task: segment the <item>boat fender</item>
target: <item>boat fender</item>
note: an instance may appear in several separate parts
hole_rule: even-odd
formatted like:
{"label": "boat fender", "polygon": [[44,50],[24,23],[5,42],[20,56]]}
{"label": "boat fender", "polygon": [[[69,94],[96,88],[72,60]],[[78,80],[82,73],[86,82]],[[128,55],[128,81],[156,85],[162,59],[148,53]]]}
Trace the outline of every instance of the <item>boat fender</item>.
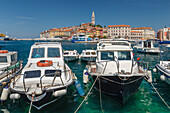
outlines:
{"label": "boat fender", "polygon": [[163,82],[164,81],[166,80],[166,77],[163,75],[161,75],[160,78]]}
{"label": "boat fender", "polygon": [[88,83],[89,79],[89,75],[87,71],[87,68],[85,68],[83,72],[83,83],[86,84]]}
{"label": "boat fender", "polygon": [[6,87],[4,87],[2,92],[0,100],[3,101],[7,100],[7,98],[9,93],[9,89],[6,85]]}
{"label": "boat fender", "polygon": [[151,71],[148,70],[147,72],[148,78],[147,82],[148,81],[150,84],[152,81],[152,75]]}
{"label": "boat fender", "polygon": [[74,84],[77,91],[79,95],[83,97],[85,94],[84,90],[79,80],[78,79],[74,79]]}
{"label": "boat fender", "polygon": [[8,53],[8,50],[0,50],[0,53]]}
{"label": "boat fender", "polygon": [[56,97],[58,97],[66,94],[67,90],[66,92],[66,89],[62,89],[64,90],[59,90],[54,92],[52,95]]}
{"label": "boat fender", "polygon": [[10,99],[19,99],[20,98],[20,94],[16,93],[12,94],[10,94]]}
{"label": "boat fender", "polygon": [[156,74],[157,71],[156,67],[155,69],[154,67],[153,72],[155,72]]}

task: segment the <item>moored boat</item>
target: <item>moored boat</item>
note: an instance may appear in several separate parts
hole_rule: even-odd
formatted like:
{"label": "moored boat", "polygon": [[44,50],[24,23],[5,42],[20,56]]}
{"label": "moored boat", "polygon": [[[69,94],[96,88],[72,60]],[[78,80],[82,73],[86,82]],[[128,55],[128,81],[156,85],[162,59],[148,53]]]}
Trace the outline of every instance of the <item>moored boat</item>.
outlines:
{"label": "moored boat", "polygon": [[5,38],[4,36],[4,41],[8,41],[12,40],[12,37],[9,37],[7,34],[7,32]]}
{"label": "moored boat", "polygon": [[71,42],[74,42],[72,43],[77,42],[82,42],[91,41],[92,39],[93,38],[89,38],[87,35],[83,34],[74,34],[72,37]]}
{"label": "moored boat", "polygon": [[159,54],[160,52],[160,50],[158,46],[159,44],[159,40],[153,40],[149,39],[151,40],[143,40],[138,43],[138,44],[133,47],[133,48],[137,49],[137,52],[145,53],[150,54]]}
{"label": "moored boat", "polygon": [[93,63],[96,59],[97,55],[96,50],[83,50],[80,56],[80,58],[82,61],[91,62],[93,61]]}
{"label": "moored boat", "polygon": [[74,61],[79,59],[79,53],[75,50],[67,50],[63,52],[64,60],[67,61]]}
{"label": "moored boat", "polygon": [[155,66],[157,67],[153,70],[156,72],[157,70],[161,73],[160,78],[161,80],[166,82],[166,83],[170,84],[170,47],[169,49],[170,45],[170,41],[164,41],[160,42],[161,47],[160,45],[160,51],[162,51],[164,52],[161,52],[160,57],[161,55],[160,59],[161,57],[160,63]]}
{"label": "moored boat", "polygon": [[10,98],[13,99],[19,99],[19,97],[23,98],[25,101],[34,107],[38,109],[40,109],[56,101],[63,96],[67,94],[68,88],[69,86],[73,85],[73,79],[75,76],[74,74],[65,62],[63,56],[61,43],[55,42],[39,42],[41,43],[36,43],[31,47],[29,56],[28,61],[26,65],[19,76],[18,79],[13,80],[10,86],[11,92]]}
{"label": "moored boat", "polygon": [[19,72],[22,67],[22,61],[18,61],[17,58],[17,52],[10,52],[7,50],[0,50],[0,83],[6,81],[7,81],[15,74]]}
{"label": "moored boat", "polygon": [[86,67],[88,71],[87,71],[93,78],[95,82],[96,78],[97,80],[95,84],[95,88],[103,93],[107,94],[112,96],[121,103],[123,104],[127,101],[129,97],[133,95],[137,92],[144,77],[148,73],[139,65],[140,63],[134,60],[131,45],[129,42],[125,41],[108,41],[106,42],[102,42],[98,43],[97,47],[97,51],[98,55],[96,61],[96,63],[92,63],[86,66]]}

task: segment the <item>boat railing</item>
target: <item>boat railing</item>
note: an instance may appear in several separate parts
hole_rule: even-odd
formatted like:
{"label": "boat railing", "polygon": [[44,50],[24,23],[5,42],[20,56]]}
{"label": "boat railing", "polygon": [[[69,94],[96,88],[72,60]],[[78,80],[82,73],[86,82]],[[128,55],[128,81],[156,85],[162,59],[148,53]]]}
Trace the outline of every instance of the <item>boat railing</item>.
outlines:
{"label": "boat railing", "polygon": [[[7,75],[0,79],[5,79],[0,82],[9,82],[9,78],[10,80],[15,79],[15,76],[17,76],[16,72],[19,71],[17,70],[22,68],[22,62],[24,61],[20,61],[16,62],[16,63],[12,65],[12,63],[10,64],[11,65],[6,68],[1,71],[3,71],[7,73]],[[5,78],[6,76],[6,80]]]}
{"label": "boat railing", "polygon": [[58,72],[42,75],[44,76],[40,77],[40,84],[42,92],[43,90],[43,85],[42,87],[43,82],[42,84],[42,78],[46,76],[47,75],[54,75],[51,85],[48,85],[48,87],[54,87],[54,83],[57,76],[59,76],[62,84],[64,87],[64,83],[62,78],[61,75],[63,73],[69,72],[71,70],[64,70],[66,71],[61,71],[61,73],[57,71]]}
{"label": "boat railing", "polygon": [[[132,74],[133,68],[136,64],[137,63],[138,64],[138,68],[142,67],[144,70],[148,70],[149,66],[149,62],[137,61],[136,62],[133,58],[132,62],[131,71]],[[100,64],[105,68],[106,68],[108,62],[112,62],[110,61],[102,61],[98,62],[95,62]],[[114,57],[114,62],[115,60],[117,66],[117,70],[118,74],[120,71],[119,70],[120,66],[119,65],[119,61],[117,57]],[[105,65],[101,62],[106,62],[106,64]],[[102,69],[104,70],[103,72],[104,74],[105,69]],[[95,63],[90,63],[93,64]]]}
{"label": "boat railing", "polygon": [[119,74],[119,61],[117,57],[115,56],[114,55],[114,59],[117,65],[117,70]]}
{"label": "boat railing", "polygon": [[139,70],[141,67],[145,70],[143,71],[145,71],[149,69],[149,62],[139,61],[137,61],[138,67]]}
{"label": "boat railing", "polygon": [[[53,78],[53,79],[50,85],[47,86],[50,87],[54,87],[54,82],[57,76],[59,76],[62,84],[64,87],[64,83],[60,73],[61,72],[54,72],[56,73],[44,74],[44,75],[40,77],[40,87],[43,92],[43,84],[42,86],[43,82],[42,84],[42,78],[46,76],[47,75],[55,75]],[[24,91],[27,92],[26,81],[25,83],[26,74],[18,74],[18,76],[24,76],[23,77],[23,83]],[[15,83],[16,83],[18,79],[17,80],[13,79],[13,89],[15,87]],[[65,70],[67,71],[62,71],[61,73],[70,72],[70,70]],[[19,78],[20,77],[18,77],[18,78]],[[30,85],[30,84],[29,83],[29,85]]]}

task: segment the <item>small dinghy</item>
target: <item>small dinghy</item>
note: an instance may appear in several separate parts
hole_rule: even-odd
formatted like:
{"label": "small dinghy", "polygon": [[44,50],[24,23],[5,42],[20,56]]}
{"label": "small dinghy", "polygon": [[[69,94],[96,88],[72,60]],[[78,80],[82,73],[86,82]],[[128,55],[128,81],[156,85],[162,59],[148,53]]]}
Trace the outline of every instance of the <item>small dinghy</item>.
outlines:
{"label": "small dinghy", "polygon": [[64,60],[67,61],[74,61],[79,59],[79,53],[75,50],[66,50],[65,52],[64,50],[63,57],[64,55]]}

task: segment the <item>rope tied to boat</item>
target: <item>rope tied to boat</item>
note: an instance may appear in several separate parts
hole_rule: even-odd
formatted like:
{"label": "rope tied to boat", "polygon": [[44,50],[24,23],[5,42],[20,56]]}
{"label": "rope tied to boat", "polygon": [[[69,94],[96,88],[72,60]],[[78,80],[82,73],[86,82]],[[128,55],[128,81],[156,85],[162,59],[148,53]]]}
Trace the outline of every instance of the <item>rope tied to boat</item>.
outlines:
{"label": "rope tied to boat", "polygon": [[32,95],[32,98],[29,110],[29,113],[31,113],[32,104],[35,96],[35,90]]}
{"label": "rope tied to boat", "polygon": [[156,92],[157,94],[164,103],[168,108],[169,110],[170,108],[170,107],[162,97],[157,90],[152,83],[150,83]]}
{"label": "rope tied to boat", "polygon": [[102,105],[102,100],[101,87],[101,81],[99,76],[99,86],[100,98],[100,106],[103,113],[104,111]]}
{"label": "rope tied to boat", "polygon": [[98,75],[95,80],[92,86],[87,94],[84,99],[78,107],[74,113],[78,113],[77,112],[80,108],[89,95],[97,80],[99,76],[100,75]]}

